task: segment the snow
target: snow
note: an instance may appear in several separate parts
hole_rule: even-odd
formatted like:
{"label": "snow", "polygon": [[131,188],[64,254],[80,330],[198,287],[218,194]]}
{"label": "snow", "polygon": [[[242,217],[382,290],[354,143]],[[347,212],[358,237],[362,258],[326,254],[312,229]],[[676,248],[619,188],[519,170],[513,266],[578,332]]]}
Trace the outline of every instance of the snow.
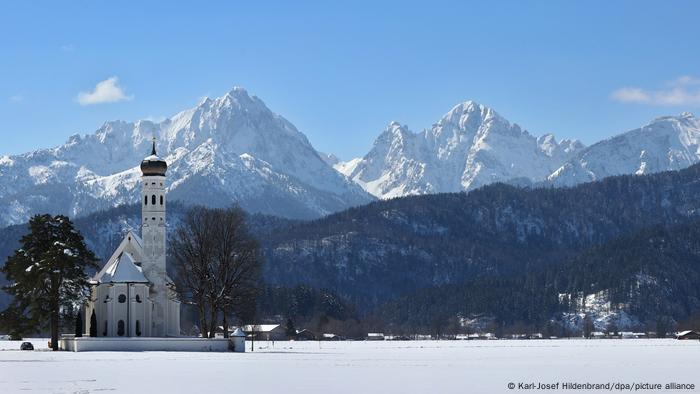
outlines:
{"label": "snow", "polygon": [[[238,391],[249,393],[395,393],[507,393],[509,382],[566,382],[597,383],[672,382],[700,384],[696,372],[700,341],[689,341],[642,339],[616,340],[561,340],[437,341],[283,342],[255,342],[255,352],[239,353],[118,352],[100,352],[0,351],[0,382],[4,392],[50,392],[63,393],[107,391],[118,393],[144,392],[155,393],[220,393]],[[19,342],[0,341],[0,348],[18,348]],[[34,345],[45,346],[47,340],[33,341]]]}
{"label": "snow", "polygon": [[336,170],[351,179],[371,194],[384,199],[408,195],[468,191],[495,182],[522,184],[551,184],[555,186],[569,186],[622,174],[645,174],[685,168],[700,161],[700,120],[689,113],[658,118],[645,126],[597,143],[587,148],[577,140],[557,141],[552,133],[536,137],[507,120],[490,108],[468,100],[454,107],[430,128],[416,133],[396,122],[391,122],[377,138],[372,148],[364,157],[332,165]]}
{"label": "snow", "polygon": [[[315,217],[371,201],[372,197],[336,171],[322,159],[307,139],[292,123],[270,110],[259,98],[249,95],[243,88],[235,88],[222,97],[204,100],[196,106],[157,123],[149,121],[109,121],[93,133],[80,138],[72,137],[63,146],[0,158],[0,199],[8,203],[0,207],[0,226],[23,223],[35,212],[53,212],[79,216],[125,204],[139,202],[140,172],[139,166],[144,156],[151,152],[152,136],[157,138],[158,157],[146,157],[155,160],[161,158],[168,163],[168,192],[187,203],[201,203],[201,197],[191,191],[211,185],[219,186],[210,194],[220,199],[219,205],[227,205],[236,199],[244,209],[291,217]],[[299,206],[299,212],[289,212],[288,206]],[[241,160],[243,154],[249,155],[253,160]],[[252,170],[245,165],[256,166]]]}
{"label": "snow", "polygon": [[[607,289],[582,297],[578,295],[577,300],[576,311],[572,313],[566,312],[562,314],[563,319],[572,328],[583,329],[583,323],[587,314],[591,320],[596,330],[601,331],[605,331],[609,324],[613,323],[620,329],[627,329],[639,326],[641,323],[637,317],[628,313],[623,304],[618,305],[610,302]],[[638,273],[636,276],[639,283],[648,283],[655,279]],[[559,300],[562,302],[570,300],[572,296],[571,294],[559,294]]]}
{"label": "snow", "polygon": [[149,281],[144,275],[141,268],[136,265],[133,257],[128,252],[124,252],[110,261],[103,268],[94,278],[94,280],[103,283],[117,282],[144,283],[148,283]]}
{"label": "snow", "polygon": [[389,198],[407,195],[471,190],[490,183],[527,179],[531,182],[543,181],[554,171],[575,155],[583,146],[580,142],[566,140],[558,143],[552,133],[536,138],[515,124],[511,123],[490,108],[470,100],[454,107],[429,129],[414,133],[397,122],[391,122],[376,140],[370,152],[362,158],[345,163],[339,163],[333,167],[350,178],[376,197]]}
{"label": "snow", "polygon": [[602,141],[580,151],[576,157],[563,165],[549,176],[549,181],[556,186],[570,186],[579,183],[597,180],[610,176],[626,174],[646,174],[669,170],[678,170],[696,163],[700,160],[700,120],[689,113],[684,113],[679,116],[667,116],[658,118],[644,126]]}

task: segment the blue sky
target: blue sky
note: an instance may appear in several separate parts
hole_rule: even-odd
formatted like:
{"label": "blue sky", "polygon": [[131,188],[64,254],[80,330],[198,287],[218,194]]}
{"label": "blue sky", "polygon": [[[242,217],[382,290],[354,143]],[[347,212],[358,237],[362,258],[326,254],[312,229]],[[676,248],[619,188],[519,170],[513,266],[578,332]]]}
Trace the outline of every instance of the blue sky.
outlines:
{"label": "blue sky", "polygon": [[[134,2],[78,1],[54,2],[4,1],[0,7],[0,154],[13,154],[64,143],[69,135],[91,133],[106,120],[159,119],[195,105],[202,96],[218,96],[238,85],[263,99],[272,110],[286,117],[307,135],[316,148],[347,159],[366,153],[381,130],[393,119],[416,131],[429,127],[455,104],[470,98],[488,106],[537,135],[552,131],[558,138],[577,138],[589,143],[642,125],[657,116],[697,110],[700,105],[700,35],[697,26],[700,2],[684,1],[649,2],[631,1],[445,1],[426,2],[289,2]],[[97,95],[89,96],[103,80]]]}

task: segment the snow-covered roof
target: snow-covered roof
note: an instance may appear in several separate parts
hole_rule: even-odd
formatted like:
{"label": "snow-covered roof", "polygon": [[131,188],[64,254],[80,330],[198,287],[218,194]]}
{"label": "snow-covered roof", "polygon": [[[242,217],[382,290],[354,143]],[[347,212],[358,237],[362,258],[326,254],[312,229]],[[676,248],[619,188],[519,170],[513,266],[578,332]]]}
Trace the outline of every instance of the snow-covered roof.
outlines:
{"label": "snow-covered roof", "polygon": [[101,271],[93,279],[99,283],[147,283],[149,282],[142,272],[142,268],[136,265],[133,256],[127,252],[123,252],[114,259],[109,261]]}
{"label": "snow-covered roof", "polygon": [[239,328],[236,328],[231,335],[231,336],[236,337],[245,337],[245,335],[243,331]]}
{"label": "snow-covered roof", "polygon": [[157,155],[156,155],[153,154],[148,156],[143,159],[145,161],[162,161],[162,159]]}
{"label": "snow-covered roof", "polygon": [[[260,325],[244,325],[243,328],[244,331],[249,332],[255,331],[256,332],[263,333],[272,331],[281,326],[278,324],[262,324]],[[253,331],[253,327],[255,328]]]}

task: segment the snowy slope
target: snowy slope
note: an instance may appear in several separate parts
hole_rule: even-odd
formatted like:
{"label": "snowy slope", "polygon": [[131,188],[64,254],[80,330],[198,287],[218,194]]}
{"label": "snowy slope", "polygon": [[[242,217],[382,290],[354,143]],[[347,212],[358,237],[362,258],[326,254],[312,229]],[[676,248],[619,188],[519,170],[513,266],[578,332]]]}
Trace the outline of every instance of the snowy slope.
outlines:
{"label": "snowy slope", "polygon": [[24,222],[32,214],[40,212],[66,213],[72,215],[80,215],[126,203],[135,203],[138,198],[139,163],[148,152],[152,136],[158,137],[158,152],[169,164],[168,178],[170,197],[187,202],[224,207],[236,201],[249,211],[303,218],[315,217],[369,201],[371,196],[339,174],[320,157],[304,135],[285,119],[269,110],[261,100],[240,88],[235,88],[222,97],[202,100],[197,106],[158,123],[147,121],[130,122],[118,121],[107,122],[92,135],[72,136],[65,145],[18,155],[0,157],[0,225]]}
{"label": "snowy slope", "polygon": [[431,128],[415,134],[397,122],[393,122],[380,134],[369,153],[360,159],[334,165],[336,169],[356,182],[371,194],[381,198],[388,198],[406,195],[423,194],[469,190],[494,182],[536,182],[545,180],[549,175],[584,147],[580,142],[566,140],[558,143],[551,133],[538,138],[521,129],[517,124],[512,124],[493,110],[471,100],[454,107]]}
{"label": "snowy slope", "polygon": [[661,171],[682,169],[700,161],[700,120],[689,113],[684,113],[679,116],[670,116],[658,118],[642,127],[597,143],[579,152],[575,158],[563,165],[547,178],[555,186],[569,186],[584,182],[597,180],[610,176],[626,174],[647,174]]}

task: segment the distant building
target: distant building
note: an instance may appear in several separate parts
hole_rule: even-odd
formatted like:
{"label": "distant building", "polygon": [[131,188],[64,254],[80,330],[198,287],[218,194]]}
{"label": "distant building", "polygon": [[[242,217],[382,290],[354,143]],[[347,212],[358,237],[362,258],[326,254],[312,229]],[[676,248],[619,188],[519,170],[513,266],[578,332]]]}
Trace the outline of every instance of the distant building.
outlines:
{"label": "distant building", "polygon": [[322,339],[325,340],[335,341],[343,339],[341,337],[335,334],[331,333],[323,333],[322,335]]}
{"label": "distant building", "polygon": [[368,333],[366,339],[369,340],[376,340],[381,341],[385,340],[385,337],[383,333]]}
{"label": "distant building", "polygon": [[301,329],[303,330],[297,330],[296,333],[296,339],[301,341],[304,340],[316,340],[316,335],[312,332],[311,331],[306,329]]}
{"label": "distant building", "polygon": [[286,329],[282,325],[278,324],[261,324],[259,325],[245,325],[241,327],[245,333],[247,338],[253,338],[257,340],[283,340],[287,339],[286,333]]}
{"label": "distant building", "polygon": [[676,339],[683,340],[690,340],[694,339],[696,340],[700,339],[700,332],[692,330],[689,330],[680,332],[676,335]]}

